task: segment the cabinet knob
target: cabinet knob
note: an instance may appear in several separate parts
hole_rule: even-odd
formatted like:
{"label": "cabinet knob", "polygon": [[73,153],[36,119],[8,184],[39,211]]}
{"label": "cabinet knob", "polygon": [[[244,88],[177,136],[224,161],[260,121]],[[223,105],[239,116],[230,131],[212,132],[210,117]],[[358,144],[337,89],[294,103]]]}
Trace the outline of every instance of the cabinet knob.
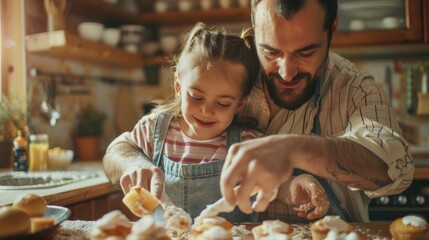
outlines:
{"label": "cabinet knob", "polygon": [[416,201],[417,205],[424,205],[424,204],[426,201],[425,197],[421,195],[417,195],[415,198],[415,203]]}
{"label": "cabinet knob", "polygon": [[389,197],[380,197],[379,199],[379,203],[382,205],[387,205],[391,202],[390,201]]}
{"label": "cabinet knob", "polygon": [[399,195],[397,198],[398,203],[401,205],[405,205],[407,202],[407,197],[403,195]]}

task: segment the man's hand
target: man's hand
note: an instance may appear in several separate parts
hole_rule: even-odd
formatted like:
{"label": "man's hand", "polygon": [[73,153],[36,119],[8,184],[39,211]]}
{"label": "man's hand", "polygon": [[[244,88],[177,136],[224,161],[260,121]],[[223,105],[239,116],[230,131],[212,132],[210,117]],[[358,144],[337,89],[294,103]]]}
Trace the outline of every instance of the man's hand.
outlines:
{"label": "man's hand", "polygon": [[313,176],[306,174],[302,174],[292,179],[290,185],[291,203],[295,205],[294,210],[298,212],[298,216],[305,217],[310,220],[322,217],[328,212],[330,206],[329,201],[325,192],[323,188],[317,180]]}
{"label": "man's hand", "polygon": [[141,167],[128,170],[121,176],[120,180],[120,184],[122,189],[125,194],[134,186],[140,186],[146,189],[159,199],[160,199],[163,192],[164,186],[164,174],[160,168],[153,166],[148,165],[148,166]]}
{"label": "man's hand", "polygon": [[[294,167],[292,159],[295,152],[295,145],[296,141],[293,141],[293,135],[276,135],[247,141],[235,144],[229,149],[221,175],[221,190],[223,195],[229,204],[233,205],[237,204],[242,211],[250,214],[253,210],[258,211],[264,211],[268,206],[274,190],[281,184],[287,181],[290,177]],[[259,189],[254,209],[252,209],[250,198],[254,189]],[[234,192],[234,189],[239,182],[240,184]]]}

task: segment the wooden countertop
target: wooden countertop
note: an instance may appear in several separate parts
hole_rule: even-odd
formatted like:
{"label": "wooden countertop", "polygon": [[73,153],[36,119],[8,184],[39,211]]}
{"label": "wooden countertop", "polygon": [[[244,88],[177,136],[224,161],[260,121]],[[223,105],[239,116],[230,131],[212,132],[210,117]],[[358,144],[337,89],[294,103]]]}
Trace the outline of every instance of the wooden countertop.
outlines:
{"label": "wooden countertop", "polygon": [[72,164],[67,170],[78,171],[88,171],[92,173],[97,173],[97,177],[92,178],[73,183],[66,184],[61,186],[38,189],[12,190],[0,190],[0,206],[12,204],[17,196],[27,193],[34,193],[44,197],[48,204],[53,205],[58,205],[62,206],[92,198],[109,193],[118,191],[118,189],[111,184],[105,175],[102,169],[101,161],[99,162],[92,162]]}

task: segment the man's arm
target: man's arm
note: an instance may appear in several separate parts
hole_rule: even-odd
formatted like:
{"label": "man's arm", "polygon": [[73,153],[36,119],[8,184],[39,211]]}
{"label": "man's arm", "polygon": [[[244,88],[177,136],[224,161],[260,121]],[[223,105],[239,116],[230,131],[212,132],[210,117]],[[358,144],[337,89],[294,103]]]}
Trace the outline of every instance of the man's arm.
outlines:
{"label": "man's arm", "polygon": [[376,155],[361,145],[349,140],[342,138],[336,138],[309,136],[299,136],[296,140],[300,142],[296,154],[293,165],[297,168],[299,168],[328,179],[337,181],[345,185],[363,190],[376,190],[392,182],[391,178],[388,175],[388,166]]}
{"label": "man's arm", "polygon": [[[268,206],[270,195],[274,188],[288,180],[294,168],[299,168],[328,179],[335,180],[346,185],[364,190],[375,190],[389,184],[396,177],[388,175],[388,166],[373,153],[361,145],[350,140],[338,137],[332,138],[312,136],[286,134],[266,137],[235,144],[229,149],[221,177],[221,187],[222,193],[230,204],[237,203],[244,212],[252,212],[249,199],[252,190],[256,187],[261,189],[258,198],[258,203],[254,210],[263,211]],[[240,181],[241,185],[235,194],[232,190]]]}

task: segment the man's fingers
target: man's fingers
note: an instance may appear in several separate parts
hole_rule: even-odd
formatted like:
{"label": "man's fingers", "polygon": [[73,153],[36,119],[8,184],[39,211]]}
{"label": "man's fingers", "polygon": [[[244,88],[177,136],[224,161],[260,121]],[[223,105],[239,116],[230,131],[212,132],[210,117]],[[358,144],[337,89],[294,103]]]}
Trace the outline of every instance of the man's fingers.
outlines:
{"label": "man's fingers", "polygon": [[269,204],[273,195],[273,192],[265,191],[261,189],[260,189],[257,194],[256,200],[253,204],[252,207],[256,212],[260,212],[265,211]]}
{"label": "man's fingers", "polygon": [[241,156],[237,153],[239,148],[234,144],[229,150],[222,170],[220,182],[221,191],[222,195],[230,205],[235,205],[237,200],[236,197],[236,193],[234,192],[234,188],[242,178],[246,175],[247,167],[247,163],[246,159]]}
{"label": "man's fingers", "polygon": [[245,213],[249,214],[253,211],[250,200],[252,195],[252,193],[255,187],[255,181],[251,178],[246,178],[241,184],[238,188],[236,193],[237,195],[237,204],[241,210]]}

